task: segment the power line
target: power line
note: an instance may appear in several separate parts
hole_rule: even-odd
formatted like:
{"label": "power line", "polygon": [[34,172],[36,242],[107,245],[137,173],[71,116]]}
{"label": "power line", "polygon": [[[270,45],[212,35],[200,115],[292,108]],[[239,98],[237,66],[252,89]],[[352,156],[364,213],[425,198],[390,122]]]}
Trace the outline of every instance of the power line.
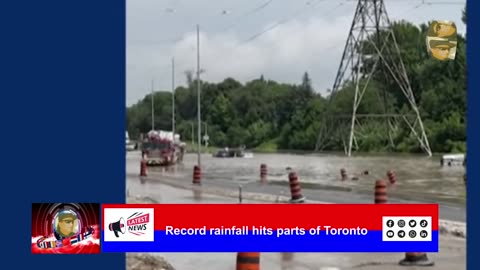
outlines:
{"label": "power line", "polygon": [[[326,0],[317,0],[315,1],[307,2],[305,7],[302,8],[285,17],[273,25],[253,35],[247,39],[239,42],[235,45],[232,49],[238,48],[240,46],[250,42],[256,39],[274,29],[281,25],[282,25],[292,20],[302,14],[313,9],[318,8],[320,3]],[[325,14],[330,13],[345,4],[345,0],[341,0],[343,1],[324,13]],[[184,65],[177,64],[177,67],[180,66],[183,68],[187,67]],[[162,70],[166,70],[170,67],[166,65]],[[257,7],[259,8],[267,5],[268,1],[261,6]]]}
{"label": "power line", "polygon": [[[247,39],[239,43],[237,46],[250,42],[265,34],[281,25],[282,25],[290,21],[305,12],[310,11],[313,9],[317,8],[319,3],[326,0],[319,0],[313,3],[307,7],[298,10],[291,15],[284,18],[273,25],[265,29],[260,32],[255,34]],[[344,4],[345,3],[340,3],[332,9],[327,12],[328,13],[336,9]]]}
{"label": "power line", "polygon": [[[292,14],[285,17],[272,26],[260,32],[255,34],[246,40],[240,42],[235,46],[233,47],[235,48],[239,46],[252,41],[266,33],[276,28],[277,27],[290,21],[296,17],[306,12],[306,11],[310,11],[313,9],[317,8],[319,4],[326,0],[315,0],[317,1],[307,2],[307,6],[302,8],[298,10]],[[250,11],[250,13],[263,9],[269,5],[273,0],[270,0]],[[339,7],[340,6],[344,4],[340,2],[337,6],[332,9],[332,11]],[[166,65],[164,69],[168,68]],[[176,66],[182,66],[180,65],[176,64],[178,65]]]}
{"label": "power line", "polygon": [[[254,14],[268,7],[275,0],[269,0],[255,7],[234,19],[234,22],[227,26],[219,31],[225,31],[230,29],[238,25],[241,21],[244,18]],[[422,6],[427,5],[429,6],[434,5],[464,5],[467,3],[464,1],[428,1],[422,0],[419,4],[415,6],[411,9],[402,14],[403,15]],[[140,41],[140,43],[148,43],[152,45],[161,44],[170,44],[180,42],[183,38],[183,34],[176,38],[167,39],[151,42],[144,42]],[[272,29],[265,29],[265,32],[267,32],[290,20],[291,19],[284,19],[274,25],[270,27]],[[388,2],[404,3],[407,2],[419,2],[420,0],[388,0]],[[321,1],[325,2],[329,2],[334,1],[338,2],[338,0],[314,0],[306,4],[314,2],[313,6],[317,5]],[[175,9],[168,8],[165,10],[171,9],[171,13],[175,13],[182,8],[178,7]],[[348,3],[354,3],[358,2],[358,0],[341,0]],[[298,13],[303,13],[304,11],[302,10]],[[292,15],[293,17],[297,16],[296,14]],[[139,41],[134,42],[132,43],[138,43]],[[261,32],[257,34],[262,35]],[[254,39],[256,37],[251,37]]]}
{"label": "power line", "polygon": [[[238,21],[244,17],[246,17],[258,12],[264,9],[270,5],[274,0],[268,0],[268,1],[261,4],[261,5],[257,6],[243,14],[243,15],[236,18],[237,22],[232,23],[231,25],[221,31],[225,31],[235,26],[239,23]],[[186,33],[183,33],[180,37],[172,39],[166,39],[153,42],[145,42],[152,46],[160,44],[169,44],[176,43],[182,40],[183,40],[183,35]],[[168,66],[163,66],[165,67],[157,68],[162,70],[168,68]],[[173,10],[172,12],[176,12],[177,10]]]}
{"label": "power line", "polygon": [[[264,34],[276,28],[277,27],[290,21],[301,14],[307,11],[317,8],[319,3],[324,1],[326,0],[316,0],[318,1],[308,2],[308,6],[307,8],[303,8],[286,17],[270,27],[258,33],[243,41],[237,43],[232,49],[235,49],[242,45],[252,41]],[[344,3],[340,2],[342,3],[339,3],[331,9],[323,13],[324,14],[328,14],[340,7],[344,5]]]}
{"label": "power line", "polygon": [[[414,11],[424,6],[441,5],[447,5],[451,4],[460,5],[464,5],[465,3],[451,1],[447,2],[436,2],[421,0],[421,2],[403,12],[395,17],[399,18],[400,19],[405,15]],[[420,0],[416,0],[418,1]]]}
{"label": "power line", "polygon": [[464,2],[455,2],[452,1],[448,2],[426,2],[426,4],[431,5],[463,5],[466,3]]}
{"label": "power line", "polygon": [[225,31],[230,29],[237,25],[239,20],[245,17],[247,17],[260,11],[264,9],[270,5],[274,0],[267,0],[269,1],[265,2],[259,6],[256,7],[251,10],[247,11],[247,12],[233,20],[237,21],[222,29],[221,31]]}
{"label": "power line", "polygon": [[[221,31],[226,31],[238,25],[239,21],[244,18],[254,14],[264,9],[270,5],[274,0],[268,0],[260,5],[255,7],[252,9],[239,16],[234,19],[235,22],[232,23],[228,26],[220,30]],[[183,38],[183,34],[182,37],[177,38],[173,39],[169,39],[160,41],[155,42],[157,43],[175,43],[182,40]],[[177,10],[173,11],[174,12]]]}
{"label": "power line", "polygon": [[[253,41],[257,39],[265,34],[290,21],[302,14],[313,9],[318,8],[321,2],[329,2],[334,0],[315,0],[306,3],[307,6],[303,7],[291,14],[286,16],[269,27],[257,33],[242,41],[238,42],[234,48],[239,47],[239,46]],[[235,22],[228,26],[227,29],[238,25],[240,20],[245,17],[249,16],[262,10],[268,7],[274,0],[268,0],[260,5],[248,11],[242,15],[236,18],[237,22]],[[403,16],[405,13],[410,12],[421,7],[425,5],[434,5],[457,4],[465,4],[461,2],[449,1],[434,2],[422,0],[422,1],[410,9],[398,16]],[[330,13],[334,10],[346,3],[355,3],[359,0],[344,0],[340,3],[331,10],[327,11]],[[166,40],[159,41],[158,43],[175,43],[179,41],[183,40],[183,34],[182,37],[176,39]],[[170,67],[165,64],[165,67],[159,68],[154,68],[157,70],[166,70]],[[402,0],[402,2],[419,2],[419,0]],[[400,0],[396,1],[388,0],[390,2],[400,2]],[[185,67],[187,67],[183,65],[179,65],[177,66]]]}
{"label": "power line", "polygon": [[[291,15],[286,17],[274,24],[268,28],[263,30],[262,31],[255,34],[247,39],[243,41],[238,44],[239,45],[252,41],[266,33],[287,22],[291,20],[297,16],[308,10],[305,7],[299,10],[298,10]],[[315,7],[322,0],[318,0],[314,5]]]}

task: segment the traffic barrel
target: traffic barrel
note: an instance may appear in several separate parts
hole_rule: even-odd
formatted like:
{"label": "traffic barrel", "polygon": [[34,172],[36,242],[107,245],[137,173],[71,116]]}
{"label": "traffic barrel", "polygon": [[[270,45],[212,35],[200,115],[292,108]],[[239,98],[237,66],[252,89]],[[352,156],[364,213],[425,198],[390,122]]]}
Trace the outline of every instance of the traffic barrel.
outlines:
{"label": "traffic barrel", "polygon": [[281,256],[282,262],[289,262],[293,260],[294,254],[295,253],[289,252],[284,252],[280,254],[282,255]]}
{"label": "traffic barrel", "polygon": [[142,159],[140,163],[140,176],[147,176],[148,172],[147,174],[147,161],[144,159]]}
{"label": "traffic barrel", "polygon": [[262,183],[266,182],[267,178],[267,165],[265,164],[261,164],[260,167],[260,179]]}
{"label": "traffic barrel", "polygon": [[387,188],[386,181],[384,180],[377,180],[375,183],[375,199],[374,197],[375,204],[383,204],[387,203],[387,195],[386,186]]}
{"label": "traffic barrel", "polygon": [[193,184],[197,184],[200,185],[201,183],[201,170],[199,166],[197,165],[194,166],[193,177]]}
{"label": "traffic barrel", "polygon": [[289,181],[291,194],[291,198],[290,202],[295,203],[302,203],[305,201],[305,197],[302,195],[301,191],[301,187],[296,172],[292,171],[289,174]]}
{"label": "traffic barrel", "polygon": [[392,185],[396,183],[396,175],[394,171],[392,170],[388,170],[387,173],[387,177],[390,183],[391,185],[392,183]]}
{"label": "traffic barrel", "polygon": [[292,264],[294,256],[294,253],[290,252],[283,252],[285,253],[281,253],[281,270],[286,270],[291,269]]}
{"label": "traffic barrel", "polygon": [[260,253],[258,252],[239,252],[237,253],[236,264],[236,270],[260,270]]}
{"label": "traffic barrel", "polygon": [[346,170],[343,168],[340,170],[341,178],[342,181],[348,180],[346,179],[348,178]]}
{"label": "traffic barrel", "polygon": [[405,258],[400,261],[398,265],[405,266],[434,266],[434,261],[430,260],[425,252],[408,252],[406,253],[405,254]]}

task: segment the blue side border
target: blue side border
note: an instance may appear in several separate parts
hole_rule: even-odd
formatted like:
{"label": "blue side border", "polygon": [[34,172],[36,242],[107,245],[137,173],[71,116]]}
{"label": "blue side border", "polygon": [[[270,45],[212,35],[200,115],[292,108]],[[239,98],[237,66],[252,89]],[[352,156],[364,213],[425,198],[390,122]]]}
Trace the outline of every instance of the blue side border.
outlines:
{"label": "blue side border", "polygon": [[3,233],[2,240],[6,245],[2,252],[3,269],[47,269],[59,267],[74,270],[97,269],[105,266],[109,269],[126,269],[125,254],[75,255],[31,255],[31,202],[68,202],[125,203],[125,151],[124,147],[125,111],[125,0],[89,0],[75,1],[55,0],[45,1],[31,0],[26,1],[1,1],[0,6],[1,41],[0,45],[1,87],[0,110],[1,126],[0,139],[2,152],[1,159],[2,220],[11,229]]}
{"label": "blue side border", "polygon": [[[73,2],[55,0],[51,1],[3,1],[0,5],[2,32],[1,50],[2,94],[0,112],[2,123],[1,141],[4,154],[2,158],[2,182],[4,193],[1,199],[5,217],[29,216],[31,201],[81,201],[123,203],[125,198],[123,142],[125,100],[125,37],[125,2],[121,0],[110,0],[98,1],[88,0]],[[468,66],[468,191],[468,269],[480,269],[480,261],[475,259],[480,238],[480,220],[478,212],[480,184],[477,180],[480,173],[475,166],[479,156],[479,130],[475,121],[480,112],[478,106],[480,84],[478,75],[480,54],[479,29],[478,17],[470,15],[468,21],[468,40],[467,44]],[[95,256],[31,256],[29,247],[30,225],[28,221],[14,226],[19,228],[10,234],[4,234],[4,242],[16,247],[22,247],[22,251],[5,249],[2,254],[7,258],[15,258],[15,269],[44,268],[65,263],[71,269],[84,269],[86,265],[91,265],[107,263],[113,269],[125,269],[124,255],[118,254],[107,254]],[[479,1],[468,0],[468,9],[471,15],[480,8]],[[62,151],[70,145],[75,150]],[[10,260],[6,260],[6,269]]]}
{"label": "blue side border", "polygon": [[478,193],[480,190],[480,172],[478,164],[480,160],[480,132],[478,120],[480,113],[480,107],[478,103],[480,100],[480,78],[479,74],[480,68],[480,41],[479,37],[480,29],[480,21],[477,13],[480,8],[480,1],[469,0],[467,4],[467,77],[468,83],[467,108],[468,112],[467,117],[467,149],[468,153],[467,168],[467,270],[473,270],[480,269],[480,261],[478,260],[480,237],[480,215],[479,207],[480,205],[480,197]]}

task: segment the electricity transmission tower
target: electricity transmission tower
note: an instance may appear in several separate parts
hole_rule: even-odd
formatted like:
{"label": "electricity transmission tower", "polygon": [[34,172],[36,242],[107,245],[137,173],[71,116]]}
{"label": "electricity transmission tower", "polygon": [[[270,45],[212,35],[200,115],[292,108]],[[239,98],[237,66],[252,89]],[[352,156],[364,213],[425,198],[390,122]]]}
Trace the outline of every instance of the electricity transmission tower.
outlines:
{"label": "electricity transmission tower", "polygon": [[[316,144],[316,151],[323,149],[334,136],[331,136],[333,132],[339,132],[343,122],[344,135],[348,134],[348,138],[344,136],[343,143],[346,155],[351,156],[353,144],[358,148],[356,135],[360,132],[355,127],[361,128],[361,119],[368,120],[381,120],[385,122],[390,146],[394,145],[392,134],[395,130],[396,123],[404,121],[410,131],[410,135],[414,136],[419,143],[421,148],[430,156],[432,155],[428,140],[405,68],[400,54],[400,50],[396,41],[385,7],[383,0],[358,0],[357,6],[335,81],[329,99],[327,111]],[[385,82],[394,82],[394,88],[402,92],[408,106],[408,113],[404,111],[395,113],[392,108],[392,101],[388,98],[385,89],[388,84],[384,83],[381,91],[372,86],[371,79],[375,76],[377,82],[379,77]],[[354,88],[353,106],[352,112],[347,115],[332,112],[332,104],[340,89],[346,86]],[[383,112],[374,114],[358,114],[358,110],[366,91],[376,91],[383,108]]]}

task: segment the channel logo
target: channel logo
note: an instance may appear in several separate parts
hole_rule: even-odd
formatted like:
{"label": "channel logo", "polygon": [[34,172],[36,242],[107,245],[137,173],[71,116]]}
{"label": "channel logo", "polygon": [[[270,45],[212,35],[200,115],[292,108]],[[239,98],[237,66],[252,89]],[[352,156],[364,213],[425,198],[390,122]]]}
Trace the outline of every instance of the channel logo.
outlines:
{"label": "channel logo", "polygon": [[96,254],[100,253],[100,205],[97,203],[32,203],[32,239],[31,246],[33,254]]}
{"label": "channel logo", "polygon": [[104,241],[125,241],[148,242],[154,241],[154,208],[106,208],[104,211]]}

